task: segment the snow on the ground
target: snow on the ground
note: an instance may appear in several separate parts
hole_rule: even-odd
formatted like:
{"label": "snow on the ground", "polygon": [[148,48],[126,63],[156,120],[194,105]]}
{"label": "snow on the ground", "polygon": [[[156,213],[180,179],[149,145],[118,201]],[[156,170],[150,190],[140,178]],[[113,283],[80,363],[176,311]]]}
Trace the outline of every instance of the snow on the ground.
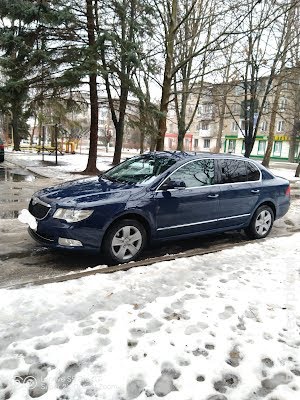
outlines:
{"label": "snow on the ground", "polygon": [[[82,178],[83,176],[76,173],[82,172],[86,168],[88,160],[88,150],[84,149],[82,153],[58,155],[58,165],[55,165],[55,155],[44,155],[44,163],[42,160],[42,155],[34,152],[23,151],[17,152],[7,151],[5,156],[7,161],[14,163],[44,177],[68,180]],[[112,149],[108,153],[102,150],[98,152],[97,167],[99,171],[105,171],[112,167],[113,153]],[[138,154],[138,152],[134,150],[124,150],[122,154],[122,159],[133,156]]]}
{"label": "snow on the ground", "polygon": [[177,400],[300,400],[300,305],[298,299],[300,288],[299,278],[300,232],[288,237],[267,239],[213,254],[159,263],[155,265],[107,275],[97,275],[76,280],[39,287],[0,291],[0,399],[23,400],[38,398],[45,400],[126,399],[156,399],[161,398]]}

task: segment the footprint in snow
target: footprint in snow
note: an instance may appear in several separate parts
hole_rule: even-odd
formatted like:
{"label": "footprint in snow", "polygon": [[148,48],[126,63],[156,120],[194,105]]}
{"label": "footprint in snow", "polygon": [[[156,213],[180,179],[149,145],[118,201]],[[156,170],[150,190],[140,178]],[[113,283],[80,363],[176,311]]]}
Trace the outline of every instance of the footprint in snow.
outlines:
{"label": "footprint in snow", "polygon": [[225,306],[225,308],[223,312],[218,314],[219,318],[224,320],[229,318],[235,313],[235,309],[231,306]]}
{"label": "footprint in snow", "polygon": [[266,396],[270,393],[280,385],[286,385],[290,383],[293,379],[292,376],[289,375],[285,373],[277,373],[271,378],[265,379],[261,381],[261,387],[258,391],[258,395],[262,397]]}
{"label": "footprint in snow", "polygon": [[181,374],[180,373],[171,363],[163,363],[161,371],[161,375],[157,380],[154,385],[154,393],[159,397],[163,397],[173,391],[177,391],[178,390],[174,384],[173,381],[179,378]]}
{"label": "footprint in snow", "polygon": [[269,358],[264,358],[263,360],[262,358],[262,363],[267,367],[272,368],[274,366],[274,362]]}
{"label": "footprint in snow", "polygon": [[223,375],[221,380],[215,382],[214,385],[215,390],[221,393],[226,393],[228,387],[229,388],[231,389],[237,387],[240,381],[238,377],[239,376],[237,376],[233,374],[230,373]]}
{"label": "footprint in snow", "polygon": [[152,317],[152,316],[153,315],[148,312],[142,312],[138,314],[138,317],[144,319],[148,319]]}
{"label": "footprint in snow", "polygon": [[163,323],[156,319],[153,319],[148,322],[147,321],[146,329],[147,333],[151,333],[159,331]]}
{"label": "footprint in snow", "polygon": [[139,378],[134,379],[129,382],[128,383],[126,388],[127,396],[129,400],[137,398],[142,392],[144,389],[146,385],[146,384],[142,377],[137,377]]}
{"label": "footprint in snow", "polygon": [[100,326],[97,330],[97,332],[103,335],[105,335],[109,334],[109,329],[106,328],[102,326]]}
{"label": "footprint in snow", "polygon": [[6,359],[0,363],[0,370],[6,369],[10,369],[13,370],[17,368],[19,364],[19,360],[16,358],[9,358],[11,359]]}
{"label": "footprint in snow", "polygon": [[94,321],[90,320],[85,320],[87,321],[83,321],[78,324],[79,327],[87,327],[93,325],[94,325]]}
{"label": "footprint in snow", "polygon": [[57,378],[56,383],[58,389],[63,389],[70,385],[75,378],[76,374],[80,371],[80,367],[78,364],[74,363],[72,364],[70,364],[62,374]]}
{"label": "footprint in snow", "polygon": [[35,349],[37,350],[41,350],[51,346],[59,345],[64,344],[68,342],[69,342],[69,338],[65,337],[57,337],[52,339],[47,342],[40,342],[35,345]]}
{"label": "footprint in snow", "polygon": [[90,327],[86,327],[74,333],[76,337],[77,336],[87,336],[93,333],[94,329],[95,328]]}
{"label": "footprint in snow", "polygon": [[226,361],[226,363],[234,367],[238,367],[243,358],[240,353],[238,346],[234,346],[230,352],[229,354],[229,358]]}

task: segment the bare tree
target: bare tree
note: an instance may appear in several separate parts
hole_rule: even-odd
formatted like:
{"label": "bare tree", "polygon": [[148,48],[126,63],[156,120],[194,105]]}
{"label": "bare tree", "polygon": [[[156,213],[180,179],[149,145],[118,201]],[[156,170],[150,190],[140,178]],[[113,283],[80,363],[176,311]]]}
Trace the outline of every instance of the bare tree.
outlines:
{"label": "bare tree", "polygon": [[276,118],[278,111],[278,107],[282,88],[282,84],[284,80],[286,80],[289,73],[286,72],[288,58],[290,51],[294,44],[294,38],[292,32],[292,27],[295,22],[295,17],[297,9],[299,6],[298,1],[292,0],[286,3],[286,8],[281,27],[281,34],[279,40],[279,51],[278,51],[274,61],[278,61],[279,66],[278,69],[278,75],[275,80],[273,76],[272,82],[276,83],[274,91],[274,94],[271,112],[270,125],[268,139],[268,143],[267,147],[262,164],[267,167],[269,166],[270,159],[273,146]]}

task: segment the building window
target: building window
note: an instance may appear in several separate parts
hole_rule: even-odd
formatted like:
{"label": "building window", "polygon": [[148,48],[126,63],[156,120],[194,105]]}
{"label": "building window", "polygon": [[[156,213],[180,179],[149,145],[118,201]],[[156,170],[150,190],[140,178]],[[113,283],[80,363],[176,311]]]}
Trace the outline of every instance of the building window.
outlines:
{"label": "building window", "polygon": [[274,156],[281,156],[282,146],[282,142],[280,141],[275,141],[274,143],[273,152]]}
{"label": "building window", "polygon": [[239,128],[238,123],[234,121],[233,123],[232,121],[232,124],[231,128],[233,132],[237,132]]}
{"label": "building window", "polygon": [[210,113],[212,110],[212,104],[203,104],[203,113]]}
{"label": "building window", "polygon": [[194,148],[197,149],[198,149],[199,144],[199,140],[198,139],[194,139]]}
{"label": "building window", "polygon": [[235,150],[236,140],[234,140],[230,139],[229,141],[228,139],[228,152],[232,153],[236,151]]}
{"label": "building window", "polygon": [[249,124],[248,121],[242,120],[241,123],[241,130],[243,131],[247,131],[248,129]]}
{"label": "building window", "polygon": [[261,131],[265,131],[263,132],[267,131],[268,125],[267,121],[262,121],[261,127]]}
{"label": "building window", "polygon": [[279,107],[279,111],[286,111],[287,109],[287,105],[288,103],[286,98],[282,98],[280,101]]}
{"label": "building window", "polygon": [[243,139],[242,146],[242,153],[245,153],[245,139]]}
{"label": "building window", "polygon": [[265,114],[269,112],[270,106],[270,102],[267,100],[266,99],[263,109],[263,113],[265,113]]}
{"label": "building window", "polygon": [[185,139],[185,143],[184,146],[186,150],[190,150],[190,143],[189,139]]}
{"label": "building window", "polygon": [[239,114],[240,112],[240,105],[236,103],[232,105],[232,113],[235,114]]}
{"label": "building window", "polygon": [[235,85],[234,92],[236,96],[239,96],[244,93],[244,87],[241,85],[237,85],[236,87]]}
{"label": "building window", "polygon": [[210,139],[204,139],[204,146],[203,147],[207,149],[208,148],[210,148]]}
{"label": "building window", "polygon": [[208,130],[209,128],[209,123],[206,121],[202,121],[201,125],[201,129],[204,130]]}
{"label": "building window", "polygon": [[282,132],[284,131],[285,123],[283,120],[279,120],[281,121],[278,121],[277,126],[277,132]]}
{"label": "building window", "polygon": [[265,154],[266,145],[266,141],[260,140],[258,143],[258,154]]}

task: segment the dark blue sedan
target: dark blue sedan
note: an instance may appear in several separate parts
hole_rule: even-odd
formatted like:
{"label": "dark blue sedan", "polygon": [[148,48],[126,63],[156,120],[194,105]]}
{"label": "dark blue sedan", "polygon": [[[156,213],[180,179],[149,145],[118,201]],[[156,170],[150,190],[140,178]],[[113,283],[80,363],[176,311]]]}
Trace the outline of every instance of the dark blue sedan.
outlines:
{"label": "dark blue sedan", "polygon": [[178,152],[156,152],[134,157],[125,161],[99,177],[76,180],[57,186],[44,189],[36,193],[30,201],[29,211],[35,223],[29,229],[31,236],[45,245],[58,248],[80,249],[97,252],[101,251],[109,263],[123,263],[136,259],[149,242],[161,240],[185,238],[196,235],[220,232],[229,230],[244,229],[249,237],[257,239],[267,237],[275,220],[285,215],[289,208],[290,200],[290,186],[287,180],[275,176],[260,164],[247,158],[228,155],[194,154]]}

